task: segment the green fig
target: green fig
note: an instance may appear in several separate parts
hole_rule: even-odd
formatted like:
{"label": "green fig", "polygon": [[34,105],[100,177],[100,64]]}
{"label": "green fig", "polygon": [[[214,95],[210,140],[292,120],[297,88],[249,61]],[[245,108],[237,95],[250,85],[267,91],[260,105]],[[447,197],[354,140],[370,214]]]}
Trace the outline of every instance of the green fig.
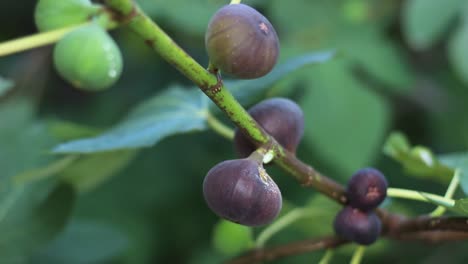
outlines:
{"label": "green fig", "polygon": [[115,83],[118,79],[122,71],[122,56],[117,45],[105,30],[96,24],[91,24],[77,29],[69,33],[56,44],[54,51],[53,56],[56,69],[63,78],[78,88],[95,91],[106,89]]}
{"label": "green fig", "polygon": [[102,8],[98,5],[93,4],[88,0],[39,0],[37,3],[34,16],[36,25],[40,31],[46,31],[79,24],[86,22]]}

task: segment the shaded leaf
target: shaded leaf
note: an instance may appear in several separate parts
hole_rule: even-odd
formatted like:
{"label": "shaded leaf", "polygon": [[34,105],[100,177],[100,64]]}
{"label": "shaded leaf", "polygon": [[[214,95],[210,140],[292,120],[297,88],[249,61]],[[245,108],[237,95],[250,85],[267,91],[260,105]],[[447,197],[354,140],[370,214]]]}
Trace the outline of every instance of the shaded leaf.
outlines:
{"label": "shaded leaf", "polygon": [[10,89],[14,87],[14,85],[13,81],[6,79],[5,79],[0,76],[0,97],[10,90]]}
{"label": "shaded leaf", "polygon": [[66,181],[73,185],[78,191],[83,192],[91,190],[104,182],[119,171],[126,167],[130,161],[134,158],[137,153],[137,150],[121,150],[118,151],[98,153],[87,155],[82,157],[76,162],[61,172],[61,177]]}
{"label": "shaded leaf", "polygon": [[454,210],[455,210],[459,213],[465,216],[468,216],[468,198],[463,198],[465,199],[459,199],[455,201],[455,203]]}
{"label": "shaded leaf", "polygon": [[250,248],[254,245],[252,230],[250,227],[245,226],[221,219],[216,225],[214,229],[213,238],[213,244],[216,250],[223,254],[227,256],[233,256],[245,251]]}
{"label": "shaded leaf", "polygon": [[311,149],[314,149],[344,174],[350,174],[362,167],[367,166],[375,156],[383,138],[384,133],[389,121],[389,110],[385,101],[368,90],[364,85],[359,82],[343,67],[342,62],[337,61],[317,68],[311,75],[311,86],[300,102],[305,114],[305,138]]}
{"label": "shaded leaf", "polygon": [[70,122],[61,120],[51,120],[47,122],[50,133],[56,138],[62,140],[69,140],[86,137],[90,137],[98,135],[101,130],[96,128]]}
{"label": "shaded leaf", "polygon": [[225,83],[228,88],[240,103],[244,105],[253,103],[269,88],[274,84],[291,73],[306,66],[324,63],[334,58],[336,55],[336,51],[322,51],[318,52],[315,52],[303,54],[297,57],[288,60],[274,68],[270,73],[263,77],[253,80],[226,81]]}
{"label": "shaded leaf", "polygon": [[468,194],[468,154],[467,152],[463,152],[461,153],[455,153],[440,155],[439,157],[441,162],[446,165],[454,169],[458,169],[460,173],[460,185],[462,188],[465,194]]}
{"label": "shaded leaf", "polygon": [[434,199],[429,196],[425,195],[421,193],[428,201],[436,205],[441,206],[449,210],[458,215],[463,216],[468,216],[468,198],[458,199],[454,202],[453,206],[448,204],[443,201],[440,201],[436,199]]}
{"label": "shaded leaf", "polygon": [[68,225],[62,234],[55,239],[33,257],[34,263],[55,264],[63,264],[61,263],[74,264],[102,263],[120,254],[127,248],[128,244],[127,238],[120,232],[110,226],[88,221],[83,221],[75,220]]}
{"label": "shaded leaf", "polygon": [[188,33],[189,32],[193,34],[204,35],[205,30],[212,15],[222,6],[229,3],[225,1],[197,0],[193,0],[189,3],[183,0],[174,0],[170,1],[160,0],[137,0],[143,10],[151,16],[157,17],[159,20],[164,19],[170,24]]}
{"label": "shaded leaf", "polygon": [[16,184],[25,184],[30,182],[47,178],[56,174],[68,167],[75,162],[78,157],[70,155],[63,158],[50,163],[46,166],[41,168],[37,168],[32,170],[29,170],[14,176],[12,181]]}
{"label": "shaded leaf", "polygon": [[0,220],[0,231],[2,235],[0,238],[0,263],[23,263],[30,254],[31,254],[44,243],[50,240],[54,237],[62,230],[66,223],[71,212],[75,199],[74,191],[69,185],[63,184],[57,185],[51,190],[50,183],[39,185],[18,186],[10,190],[7,194],[3,193],[2,197],[2,201],[9,201],[9,210],[3,202],[0,206],[1,215]]}
{"label": "shaded leaf", "polygon": [[207,99],[199,90],[191,89],[183,89],[178,86],[172,86],[167,90],[142,103],[132,110],[126,118],[105,133],[95,137],[80,139],[64,143],[55,147],[53,151],[56,153],[88,153],[108,151],[122,149],[128,149],[144,147],[150,147],[154,145],[164,138],[174,134],[207,129],[206,123]]}
{"label": "shaded leaf", "polygon": [[399,132],[392,132],[390,135],[384,145],[383,150],[385,154],[399,162],[408,173],[412,175],[425,178],[430,178],[445,183],[449,182],[452,178],[454,173],[454,169],[447,166],[440,162],[430,149],[423,146],[411,146],[405,135]]}
{"label": "shaded leaf", "polygon": [[443,33],[447,30],[450,23],[461,9],[459,8],[466,2],[463,0],[448,0],[444,1],[436,0],[408,0],[403,7],[403,31],[407,40],[409,41],[410,45],[417,49],[423,49],[427,48],[440,39]]}
{"label": "shaded leaf", "polygon": [[468,84],[468,60],[466,59],[468,56],[468,49],[467,51],[468,43],[468,21],[461,25],[451,38],[449,43],[448,50],[449,59],[455,71],[464,82]]}

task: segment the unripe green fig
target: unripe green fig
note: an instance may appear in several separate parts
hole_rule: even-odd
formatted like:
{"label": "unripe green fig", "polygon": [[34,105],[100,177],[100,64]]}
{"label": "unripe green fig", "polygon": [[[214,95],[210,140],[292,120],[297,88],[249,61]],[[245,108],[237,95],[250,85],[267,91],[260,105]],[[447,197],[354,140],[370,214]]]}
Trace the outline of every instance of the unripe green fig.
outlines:
{"label": "unripe green fig", "polygon": [[205,43],[211,64],[222,71],[237,77],[245,79],[257,78],[265,75],[270,72],[276,63],[279,52],[279,41],[275,30],[271,24],[264,16],[254,9],[244,4],[231,4],[223,7],[216,12],[209,23],[205,37]]}
{"label": "unripe green fig", "polygon": [[106,89],[115,83],[118,79],[122,71],[122,56],[117,45],[104,29],[96,24],[92,24],[75,30],[71,32],[58,42],[53,53],[55,68],[63,78],[78,88],[96,91]]}
{"label": "unripe green fig", "polygon": [[92,4],[89,0],[39,0],[37,3],[34,16],[36,25],[40,31],[47,31],[64,27],[75,25],[86,22],[89,19],[100,10],[100,6]]}

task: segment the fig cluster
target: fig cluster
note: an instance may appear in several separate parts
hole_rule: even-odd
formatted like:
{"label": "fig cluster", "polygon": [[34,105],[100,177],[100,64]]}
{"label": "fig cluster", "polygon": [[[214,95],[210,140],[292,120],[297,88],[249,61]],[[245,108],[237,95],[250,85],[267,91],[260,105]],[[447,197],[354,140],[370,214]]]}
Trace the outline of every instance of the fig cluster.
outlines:
{"label": "fig cluster", "polygon": [[358,171],[352,176],[348,182],[346,192],[348,203],[336,216],[334,222],[334,227],[336,234],[348,240],[364,245],[369,245],[376,241],[381,231],[381,222],[374,211],[383,201],[386,196],[388,185],[386,178],[381,172],[373,168],[365,168]]}
{"label": "fig cluster", "polygon": [[[238,130],[235,134],[234,144],[240,157],[239,159],[223,161],[212,168],[205,177],[203,185],[203,193],[206,201],[211,210],[221,217],[237,223],[249,226],[258,226],[267,224],[274,220],[280,212],[282,204],[282,198],[280,190],[263,167],[263,155],[259,154],[256,147]],[[302,110],[291,100],[284,98],[271,98],[263,101],[252,107],[249,112],[257,122],[285,148],[291,152],[295,151],[303,134],[304,122]]]}
{"label": "fig cluster", "polygon": [[218,10],[211,19],[208,25],[205,37],[205,42],[206,48],[210,61],[213,66],[221,71],[242,79],[251,79],[263,76],[270,72],[276,63],[279,52],[279,43],[276,31],[268,20],[254,8],[244,4],[229,4]]}

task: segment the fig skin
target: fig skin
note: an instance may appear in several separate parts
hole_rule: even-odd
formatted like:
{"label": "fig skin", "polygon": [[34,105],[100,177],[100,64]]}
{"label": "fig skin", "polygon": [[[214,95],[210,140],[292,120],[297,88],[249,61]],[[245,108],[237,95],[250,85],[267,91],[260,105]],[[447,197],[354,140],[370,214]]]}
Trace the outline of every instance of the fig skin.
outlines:
{"label": "fig skin", "polygon": [[352,176],[348,182],[346,191],[349,204],[353,207],[358,208],[364,211],[372,210],[379,206],[383,201],[386,197],[388,185],[387,181],[385,177],[380,171],[373,168],[365,168],[358,171]]}
{"label": "fig skin", "polygon": [[264,16],[254,9],[249,6],[242,4],[231,4],[225,6],[218,10],[210,20],[205,36],[205,43],[210,61],[214,66],[224,72],[239,78],[246,79],[251,79],[263,76],[270,72],[276,63],[279,53],[279,41],[275,30],[271,24]]}
{"label": "fig skin", "polygon": [[[249,114],[257,121],[262,128],[274,138],[281,145],[290,152],[295,153],[298,145],[304,133],[304,115],[300,107],[292,100],[285,98],[271,98],[262,101],[252,107],[248,110]],[[234,146],[239,157],[243,158],[249,156],[256,148],[241,131],[237,128],[234,138]]]}
{"label": "fig skin", "polygon": [[36,26],[42,32],[62,28],[68,26],[77,25],[88,21],[92,16],[97,14],[101,10],[101,6],[94,4],[89,0],[39,0],[36,5],[34,15]]}
{"label": "fig skin", "polygon": [[339,236],[343,238],[357,243],[363,245],[369,245],[375,242],[379,236],[381,231],[381,221],[374,212],[365,212],[358,209],[350,206],[346,206],[339,212],[335,218],[334,223],[334,227],[335,233]]}
{"label": "fig skin", "polygon": [[81,27],[65,35],[55,46],[53,56],[55,68],[62,77],[64,79],[78,88],[89,91],[100,91],[108,88],[117,82],[122,72],[123,64],[122,56],[119,48],[115,42],[105,30],[95,23],[87,26]]}
{"label": "fig skin", "polygon": [[239,159],[223,161],[212,168],[207,174],[203,183],[203,192],[205,200],[212,211],[221,217],[236,223],[248,226],[259,226],[267,224],[274,220],[280,212],[282,205],[282,198],[280,190],[276,184],[257,161],[247,158],[245,159]]}

